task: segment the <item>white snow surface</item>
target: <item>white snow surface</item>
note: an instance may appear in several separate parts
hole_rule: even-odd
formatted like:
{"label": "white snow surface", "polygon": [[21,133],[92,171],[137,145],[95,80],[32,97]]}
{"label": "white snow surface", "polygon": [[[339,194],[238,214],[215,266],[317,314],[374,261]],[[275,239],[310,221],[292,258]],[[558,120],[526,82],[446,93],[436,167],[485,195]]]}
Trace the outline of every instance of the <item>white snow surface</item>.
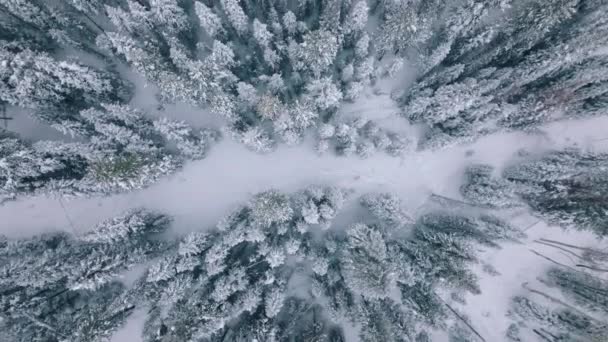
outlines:
{"label": "white snow surface", "polygon": [[[502,133],[484,137],[472,143],[457,145],[435,151],[415,151],[398,158],[379,153],[366,159],[336,156],[331,154],[317,155],[309,141],[297,147],[281,147],[269,154],[256,154],[227,138],[213,146],[205,159],[189,163],[178,173],[146,189],[130,193],[98,198],[79,198],[60,202],[57,198],[43,197],[27,198],[0,206],[0,232],[11,237],[22,237],[48,231],[65,230],[86,231],[102,220],[116,215],[130,208],[143,207],[160,211],[174,216],[173,230],[180,234],[190,231],[210,228],[223,216],[245,201],[254,193],[272,188],[289,192],[314,184],[339,186],[352,189],[355,193],[353,198],[362,193],[385,191],[399,195],[412,213],[426,201],[430,192],[457,198],[463,170],[470,163],[483,162],[492,164],[500,168],[510,161],[518,150],[538,151],[575,145],[588,150],[607,150],[608,143],[605,129],[608,125],[608,117],[599,117],[585,120],[557,122],[543,128],[544,134],[527,134],[520,132]],[[483,258],[502,272],[498,277],[481,276],[482,295],[468,297],[466,307],[458,307],[470,316],[474,325],[487,341],[501,341],[509,323],[505,316],[510,297],[522,290],[521,283],[533,280],[548,263],[528,250],[533,247],[540,251],[542,246],[532,246],[534,238],[542,237],[569,242],[593,243],[593,237],[578,233],[566,233],[555,227],[549,228],[540,224],[529,231],[530,237],[526,244],[507,244],[500,250],[487,251]],[[361,101],[373,101],[374,105],[352,105],[343,109],[342,116],[357,115],[377,119],[387,117],[387,127],[413,135],[415,130],[392,115],[397,112],[394,106],[381,106],[387,100],[373,97]],[[140,342],[143,315],[134,315],[127,325],[115,334],[113,342]],[[475,151],[472,156],[465,156],[469,150]]]}

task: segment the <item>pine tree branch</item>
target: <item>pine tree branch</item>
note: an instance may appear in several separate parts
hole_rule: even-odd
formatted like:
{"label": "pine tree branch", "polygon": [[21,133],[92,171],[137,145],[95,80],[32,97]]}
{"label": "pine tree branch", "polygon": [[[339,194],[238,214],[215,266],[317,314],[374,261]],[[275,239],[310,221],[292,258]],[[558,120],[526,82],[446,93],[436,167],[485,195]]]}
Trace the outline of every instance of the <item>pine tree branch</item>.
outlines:
{"label": "pine tree branch", "polygon": [[[572,290],[580,290],[580,288],[583,288],[590,291],[605,297],[608,297],[608,289],[605,289],[592,286],[584,284],[584,283],[579,282],[577,283],[578,287]],[[596,279],[602,281],[602,279],[594,276],[590,274],[583,272],[581,273],[585,274],[585,275]],[[586,295],[580,294],[584,297]]]}
{"label": "pine tree branch", "polygon": [[57,331],[56,329],[49,325],[30,315],[26,313],[18,313],[18,316],[19,315],[26,318],[36,325],[46,329],[50,331],[57,336],[63,339],[67,339],[67,336],[64,335]]}
{"label": "pine tree branch", "polygon": [[52,299],[69,291],[69,287],[68,289],[67,287],[63,289],[48,297],[47,300],[48,300]]}
{"label": "pine tree branch", "polygon": [[128,306],[122,310],[119,311],[110,316],[109,321],[112,321],[117,317],[123,314],[127,314],[132,311],[135,310],[136,306],[134,305],[130,305]]}
{"label": "pine tree branch", "polygon": [[261,260],[256,262],[252,264],[245,267],[245,269],[249,269],[262,263],[266,261],[267,260],[263,259]]}
{"label": "pine tree branch", "polygon": [[104,29],[94,20],[86,13],[83,11],[79,11],[85,18],[103,34],[107,37],[107,35]]}
{"label": "pine tree branch", "polygon": [[542,332],[547,334],[551,336],[554,340],[558,340],[558,337],[549,331],[544,328],[541,328],[541,330]]}

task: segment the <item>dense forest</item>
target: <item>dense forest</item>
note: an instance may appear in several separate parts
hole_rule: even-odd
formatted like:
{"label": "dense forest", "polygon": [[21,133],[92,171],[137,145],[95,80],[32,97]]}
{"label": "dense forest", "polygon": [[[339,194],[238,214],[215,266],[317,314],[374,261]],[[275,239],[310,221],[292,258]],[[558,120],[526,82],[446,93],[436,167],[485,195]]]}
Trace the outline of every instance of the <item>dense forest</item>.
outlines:
{"label": "dense forest", "polygon": [[[605,131],[608,108],[608,0],[0,0],[0,217],[0,258],[0,340],[10,342],[119,342],[304,341],[595,342],[608,340],[608,149],[579,123]],[[217,210],[215,192],[201,200],[189,199],[198,186],[196,177],[207,177],[213,169],[223,196],[230,197],[230,210],[222,208],[213,224],[181,220],[160,205],[116,204],[111,216],[91,207],[77,216],[103,217],[96,225],[85,225],[73,218],[80,202],[111,203],[127,196],[169,196],[166,187],[177,179],[184,182],[178,195],[192,211]],[[490,283],[519,282],[512,294],[502,291],[504,312],[490,317],[497,326],[483,326],[474,313],[487,312],[474,301],[486,293]],[[523,252],[538,265],[522,279],[492,260],[492,255],[506,255],[515,268]],[[64,225],[49,221],[14,235],[9,225],[51,212],[66,219]],[[253,193],[239,189],[238,174],[253,183],[262,180]],[[255,165],[242,156],[259,154],[269,162]],[[329,165],[341,165],[353,175],[336,175]],[[116,333],[132,329],[129,339],[118,340]],[[488,147],[489,138],[510,138]],[[142,321],[140,328],[130,326],[135,316]],[[271,172],[295,164],[287,173]],[[213,153],[231,162],[218,163]]]}

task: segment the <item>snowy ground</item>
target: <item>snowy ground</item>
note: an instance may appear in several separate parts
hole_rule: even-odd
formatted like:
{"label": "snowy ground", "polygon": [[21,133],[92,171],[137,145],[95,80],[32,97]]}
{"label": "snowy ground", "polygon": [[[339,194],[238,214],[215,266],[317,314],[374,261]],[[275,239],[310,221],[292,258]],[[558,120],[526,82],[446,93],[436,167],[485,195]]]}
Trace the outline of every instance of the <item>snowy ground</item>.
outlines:
{"label": "snowy ground", "polygon": [[520,244],[511,243],[502,246],[501,250],[491,250],[486,252],[481,259],[488,264],[493,265],[501,274],[497,276],[490,276],[481,272],[476,273],[481,276],[480,282],[481,294],[476,296],[471,295],[467,297],[466,305],[458,307],[469,316],[474,327],[488,342],[503,341],[507,328],[513,321],[506,317],[512,297],[519,294],[524,295],[530,294],[522,285],[526,283],[532,288],[547,290],[537,279],[550,267],[555,265],[532,252],[534,251],[566,265],[574,266],[573,261],[558,250],[533,241],[543,238],[586,247],[596,247],[598,243],[597,239],[589,233],[573,232],[566,232],[558,227],[550,227],[541,222],[533,224],[539,220],[523,215],[523,220],[519,220],[518,226],[523,228],[533,226],[526,231],[529,237]]}
{"label": "snowy ground", "polygon": [[[328,154],[320,157],[307,143],[297,147],[282,147],[267,156],[250,152],[238,144],[227,139],[213,146],[207,158],[188,164],[182,171],[147,189],[136,192],[103,198],[74,199],[70,201],[41,197],[12,202],[0,207],[0,232],[10,236],[26,236],[45,231],[71,229],[69,220],[73,221],[73,229],[83,232],[102,219],[116,215],[130,207],[148,207],[175,216],[174,230],[179,233],[211,227],[220,218],[254,193],[272,188],[291,192],[310,184],[325,184],[352,188],[357,194],[372,191],[389,191],[399,195],[412,212],[425,202],[431,192],[457,198],[463,168],[471,162],[487,162],[502,168],[521,147],[533,151],[575,145],[585,149],[606,150],[608,146],[607,133],[608,117],[579,121],[568,121],[552,124],[544,129],[546,134],[529,135],[518,132],[491,135],[470,144],[455,146],[437,151],[413,152],[401,158],[394,158],[381,153],[366,159],[356,157],[340,157]],[[522,290],[521,283],[534,280],[547,263],[529,251],[533,238],[545,237],[557,240],[591,242],[591,237],[584,235],[571,236],[555,228],[548,228],[540,224],[528,232],[531,236],[525,245],[506,245],[502,250],[488,252],[485,259],[503,274],[497,277],[483,277],[481,281],[482,295],[468,298],[468,305],[463,310],[472,317],[476,327],[487,341],[500,341],[508,324],[504,316],[509,297]],[[378,95],[363,104],[343,108],[343,116],[360,115],[379,119],[386,118],[385,124],[394,129],[413,132],[412,128],[404,124],[394,115],[396,107],[380,107],[388,95]],[[137,342],[142,325],[141,317],[136,315],[134,320],[116,335],[114,342]],[[473,155],[467,157],[467,151],[473,150]],[[180,110],[176,107],[164,110]]]}

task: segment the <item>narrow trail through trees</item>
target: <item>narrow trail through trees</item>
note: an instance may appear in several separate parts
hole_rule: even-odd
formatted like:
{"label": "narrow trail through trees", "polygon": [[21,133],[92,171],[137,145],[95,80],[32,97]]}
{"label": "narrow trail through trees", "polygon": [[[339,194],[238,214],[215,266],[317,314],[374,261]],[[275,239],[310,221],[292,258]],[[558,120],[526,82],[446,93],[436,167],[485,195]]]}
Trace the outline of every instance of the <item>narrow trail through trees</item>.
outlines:
{"label": "narrow trail through trees", "polygon": [[[608,126],[608,118],[599,117],[595,119],[557,123],[545,127],[550,143],[538,136],[516,132],[492,135],[470,144],[458,145],[436,151],[411,152],[398,159],[379,152],[365,160],[357,156],[346,157],[336,156],[328,153],[320,156],[305,143],[295,147],[282,147],[270,154],[257,154],[226,138],[211,149],[207,158],[187,164],[182,171],[146,189],[125,194],[102,197],[63,199],[63,203],[76,229],[86,229],[103,219],[116,215],[130,208],[139,207],[161,210],[176,217],[174,228],[178,233],[208,228],[237,205],[247,200],[250,194],[273,188],[285,191],[292,191],[310,184],[333,185],[351,189],[358,193],[374,191],[390,191],[400,196],[409,210],[413,211],[425,202],[432,193],[459,199],[458,189],[464,166],[476,162],[490,163],[501,169],[521,148],[533,151],[575,145],[587,149],[604,149],[608,147],[592,141],[605,134],[602,128]],[[9,236],[27,236],[50,230],[64,230],[70,225],[56,197],[34,197],[7,203],[0,207],[0,231]],[[467,156],[468,150],[475,150],[474,156]]]}

